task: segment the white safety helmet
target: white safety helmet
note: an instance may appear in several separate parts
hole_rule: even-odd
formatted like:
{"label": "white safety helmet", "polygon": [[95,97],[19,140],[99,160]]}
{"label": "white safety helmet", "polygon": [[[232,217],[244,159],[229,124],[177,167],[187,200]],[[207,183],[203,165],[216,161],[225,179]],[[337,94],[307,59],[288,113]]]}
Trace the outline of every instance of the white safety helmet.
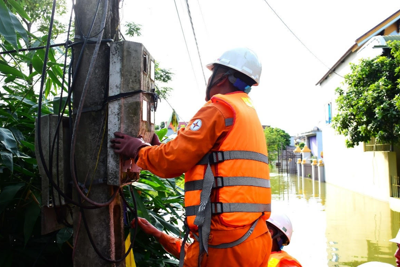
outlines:
{"label": "white safety helmet", "polygon": [[290,243],[293,230],[291,222],[288,216],[282,213],[272,212],[271,213],[270,217],[267,221],[276,227],[287,237],[288,241],[287,245]]}
{"label": "white safety helmet", "polygon": [[388,241],[393,242],[399,244],[400,244],[400,228],[396,236],[396,237]]}
{"label": "white safety helmet", "polygon": [[223,55],[213,62],[207,65],[208,70],[213,70],[215,64],[219,64],[233,69],[249,77],[256,82],[253,86],[257,86],[259,84],[261,75],[262,67],[261,63],[256,54],[251,50],[247,48],[237,48],[226,51]]}

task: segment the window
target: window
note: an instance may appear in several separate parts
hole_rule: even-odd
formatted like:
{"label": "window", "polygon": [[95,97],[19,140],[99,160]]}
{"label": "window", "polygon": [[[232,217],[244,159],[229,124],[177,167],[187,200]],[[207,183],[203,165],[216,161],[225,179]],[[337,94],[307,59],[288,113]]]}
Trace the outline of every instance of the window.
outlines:
{"label": "window", "polygon": [[332,104],[331,102],[327,104],[326,117],[326,123],[329,124],[331,123],[332,119]]}
{"label": "window", "polygon": [[376,138],[372,138],[370,142],[364,143],[364,152],[381,151],[390,151],[390,144],[385,144],[379,143],[374,139]]}
{"label": "window", "polygon": [[150,62],[151,63],[150,66],[150,77],[153,82],[155,79],[155,63],[152,59]]}
{"label": "window", "polygon": [[148,57],[146,53],[143,53],[143,70],[147,75],[148,71]]}

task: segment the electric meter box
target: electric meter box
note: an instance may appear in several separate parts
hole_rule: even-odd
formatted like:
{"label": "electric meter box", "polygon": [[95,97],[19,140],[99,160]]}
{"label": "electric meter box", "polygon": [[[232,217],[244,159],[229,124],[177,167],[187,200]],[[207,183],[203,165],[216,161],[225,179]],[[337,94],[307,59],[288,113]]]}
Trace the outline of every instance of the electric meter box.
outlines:
{"label": "electric meter box", "polygon": [[[155,101],[153,93],[155,86],[154,82],[155,78],[155,62],[143,44],[129,41],[112,42],[110,49],[109,93],[108,100],[108,144],[110,143],[110,139],[114,138],[114,132],[121,132],[134,137],[142,136],[145,141],[150,143],[154,133],[155,109]],[[124,159],[115,153],[112,148],[108,145],[107,158],[107,184],[118,186],[134,180],[138,178],[138,171],[136,165],[128,159]]]}

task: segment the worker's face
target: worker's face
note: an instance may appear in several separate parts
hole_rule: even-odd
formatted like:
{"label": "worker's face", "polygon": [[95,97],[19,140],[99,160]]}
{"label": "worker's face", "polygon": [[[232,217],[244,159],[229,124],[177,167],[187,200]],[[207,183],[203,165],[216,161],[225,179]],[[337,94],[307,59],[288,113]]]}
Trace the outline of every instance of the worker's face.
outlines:
{"label": "worker's face", "polygon": [[400,244],[397,244],[397,249],[394,255],[396,259],[396,263],[397,267],[400,267]]}

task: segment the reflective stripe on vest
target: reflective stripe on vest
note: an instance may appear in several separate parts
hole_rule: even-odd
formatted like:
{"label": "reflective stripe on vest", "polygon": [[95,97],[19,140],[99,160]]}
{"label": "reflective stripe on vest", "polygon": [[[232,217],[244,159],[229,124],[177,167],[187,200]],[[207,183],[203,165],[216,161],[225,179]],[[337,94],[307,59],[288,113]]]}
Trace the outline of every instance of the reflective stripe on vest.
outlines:
{"label": "reflective stripe on vest", "polygon": [[[243,203],[229,203],[211,202],[211,206],[212,212],[213,214],[217,214],[233,212],[255,212],[259,213],[264,212],[270,212],[271,210],[271,204],[265,204]],[[197,215],[197,211],[199,210],[200,205],[195,205],[197,206],[190,206],[185,208],[186,212],[186,216],[190,216]]]}
{"label": "reflective stripe on vest", "polygon": [[[208,155],[205,159],[209,160],[204,177],[201,184],[200,205],[194,206],[188,206],[186,209],[186,216],[191,216],[196,215],[194,224],[198,226],[199,232],[199,255],[201,255],[204,250],[208,255],[208,238],[210,233],[211,219],[212,214],[216,214],[236,212],[252,212],[259,213],[271,211],[271,204],[245,203],[211,203],[210,198],[211,192],[215,184],[214,179],[215,179],[210,167],[210,164],[215,164],[225,160],[242,159],[253,160],[262,162],[268,164],[268,157],[262,154],[250,151],[216,151]],[[237,181],[242,181],[245,179],[237,179]]]}
{"label": "reflective stripe on vest", "polygon": [[[213,189],[216,188],[220,188],[226,186],[254,186],[266,188],[270,188],[270,180],[266,180],[261,178],[249,177],[215,177],[214,180]],[[203,186],[203,180],[197,180],[195,181],[186,182],[185,185],[185,192],[190,191],[198,190],[202,190]]]}
{"label": "reflective stripe on vest", "polygon": [[196,165],[214,164],[222,162],[226,160],[243,159],[249,160],[253,160],[266,163],[267,164],[269,163],[268,158],[269,157],[260,153],[249,151],[216,151],[205,155]]}

